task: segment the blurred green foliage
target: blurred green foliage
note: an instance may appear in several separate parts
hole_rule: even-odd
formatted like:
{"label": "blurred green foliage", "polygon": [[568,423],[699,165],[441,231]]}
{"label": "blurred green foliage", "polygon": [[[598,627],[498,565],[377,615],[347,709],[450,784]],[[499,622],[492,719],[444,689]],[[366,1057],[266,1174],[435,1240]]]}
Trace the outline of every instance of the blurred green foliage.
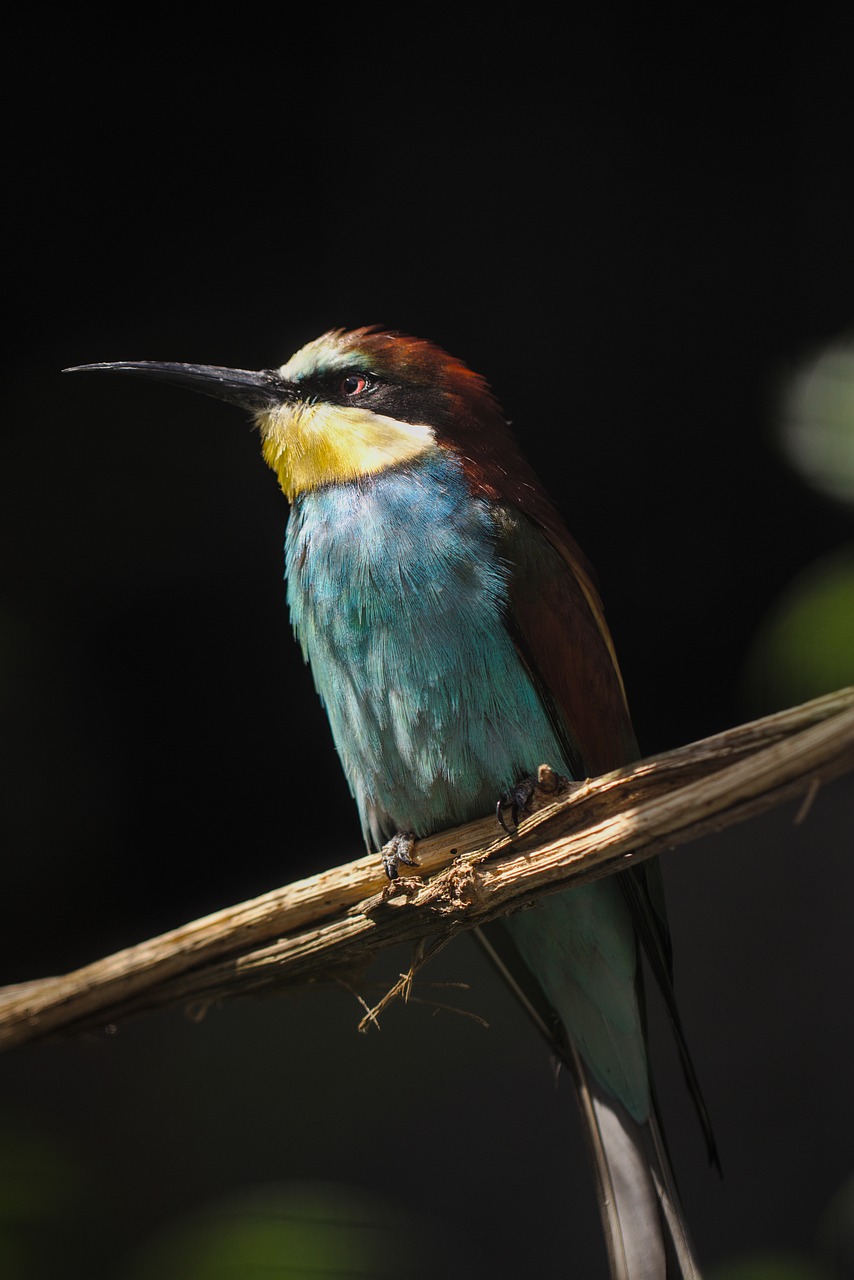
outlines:
{"label": "blurred green foliage", "polygon": [[0,1275],[5,1280],[45,1280],[53,1275],[67,1279],[92,1275],[93,1246],[100,1257],[108,1241],[95,1182],[81,1154],[25,1120],[0,1117]]}
{"label": "blurred green foliage", "polygon": [[854,545],[839,551],[804,570],[790,585],[777,601],[755,637],[746,665],[745,682],[748,705],[757,713],[776,711],[854,683]]}
{"label": "blurred green foliage", "polygon": [[129,1268],[121,1273],[121,1280],[261,1280],[333,1277],[337,1280],[419,1280],[439,1274],[462,1277],[472,1272],[455,1269],[452,1249],[440,1248],[428,1214],[421,1220],[405,1215],[396,1207],[354,1188],[317,1182],[260,1186],[213,1204],[168,1228],[144,1249]]}
{"label": "blurred green foliage", "polygon": [[854,1176],[851,1176],[838,1190],[827,1206],[819,1224],[818,1239],[820,1253],[832,1268],[831,1274],[841,1280],[850,1280],[854,1275]]}

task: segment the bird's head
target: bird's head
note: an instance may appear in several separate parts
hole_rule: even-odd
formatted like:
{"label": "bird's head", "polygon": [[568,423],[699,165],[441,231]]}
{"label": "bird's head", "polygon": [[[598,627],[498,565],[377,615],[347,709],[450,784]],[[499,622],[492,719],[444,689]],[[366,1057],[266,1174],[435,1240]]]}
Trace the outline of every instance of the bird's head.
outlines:
{"label": "bird's head", "polygon": [[78,366],[83,369],[109,369],[167,381],[238,404],[252,412],[261,432],[263,453],[289,499],[308,489],[375,473],[411,460],[435,447],[455,449],[478,484],[490,493],[489,476],[496,454],[512,453],[499,470],[506,475],[508,461],[519,461],[498,405],[484,379],[434,344],[396,332],[369,327],[352,330],[333,330],[308,343],[277,369],[256,372],[202,365],[153,362],[125,362]]}

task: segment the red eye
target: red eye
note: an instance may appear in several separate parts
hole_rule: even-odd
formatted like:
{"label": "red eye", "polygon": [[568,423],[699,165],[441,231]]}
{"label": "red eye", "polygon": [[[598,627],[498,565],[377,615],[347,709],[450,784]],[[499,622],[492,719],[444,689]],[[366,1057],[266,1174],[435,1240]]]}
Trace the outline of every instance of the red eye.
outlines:
{"label": "red eye", "polygon": [[340,386],[340,393],[345,397],[351,398],[359,395],[366,390],[368,384],[368,380],[364,375],[352,373],[344,376],[341,381]]}

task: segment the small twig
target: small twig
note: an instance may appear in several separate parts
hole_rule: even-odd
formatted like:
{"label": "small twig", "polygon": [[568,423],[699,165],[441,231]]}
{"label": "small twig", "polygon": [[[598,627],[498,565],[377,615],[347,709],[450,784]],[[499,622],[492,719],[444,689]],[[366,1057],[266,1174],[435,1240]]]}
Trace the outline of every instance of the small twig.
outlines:
{"label": "small twig", "polygon": [[372,1026],[380,1030],[379,1016],[381,1012],[400,996],[406,998],[404,994],[411,979],[411,973],[399,975],[398,981],[390,988],[376,1005],[369,1009],[358,1025],[358,1031],[363,1034]]}
{"label": "small twig", "polygon": [[[367,1017],[372,1021],[377,1030],[381,1029],[378,1021],[373,1018],[370,1007],[362,996],[343,978],[339,975],[336,975],[335,982],[345,990],[355,999],[365,1012]],[[360,1022],[360,1030],[362,1029]]]}
{"label": "small twig", "polygon": [[813,806],[822,784],[822,779],[819,777],[813,777],[809,784],[800,806],[795,816],[794,821],[794,825],[801,825],[806,819]]}
{"label": "small twig", "polygon": [[409,1003],[422,1005],[432,1009],[434,1013],[447,1012],[473,1020],[486,1030],[491,1026],[487,1020],[472,1011],[444,1003],[430,1000],[420,997],[411,997]]}
{"label": "small twig", "polygon": [[410,1002],[413,983],[416,973],[447,944],[448,937],[429,939],[421,936],[416,943],[412,961],[408,970],[400,975],[397,982],[389,989],[376,1006],[370,1009],[358,1025],[358,1030],[364,1034],[371,1024],[379,1028],[378,1015],[395,1000],[400,997],[405,1004]]}

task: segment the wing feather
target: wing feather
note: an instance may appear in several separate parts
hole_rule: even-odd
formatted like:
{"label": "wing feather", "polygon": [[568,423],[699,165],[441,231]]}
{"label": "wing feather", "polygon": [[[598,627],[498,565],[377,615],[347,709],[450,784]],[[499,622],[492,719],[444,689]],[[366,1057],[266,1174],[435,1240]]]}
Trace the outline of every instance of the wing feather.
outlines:
{"label": "wing feather", "polygon": [[[556,517],[543,523],[505,506],[501,519],[503,554],[513,567],[508,626],[578,777],[599,775],[637,758],[639,754],[613,644],[598,592],[584,557]],[[672,949],[657,858],[628,869],[618,877],[654,977],[661,990],[679,1050],[686,1077],[703,1128],[711,1162],[719,1164],[708,1114],[690,1057],[673,990]]]}

